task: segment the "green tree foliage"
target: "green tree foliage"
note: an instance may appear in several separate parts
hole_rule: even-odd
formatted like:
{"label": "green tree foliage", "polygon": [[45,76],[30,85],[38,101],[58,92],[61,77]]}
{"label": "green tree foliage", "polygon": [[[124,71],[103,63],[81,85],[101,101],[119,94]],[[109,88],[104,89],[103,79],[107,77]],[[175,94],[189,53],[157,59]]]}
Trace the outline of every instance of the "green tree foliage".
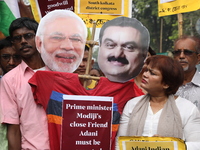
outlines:
{"label": "green tree foliage", "polygon": [[195,11],[182,14],[184,15],[184,22],[183,26],[184,30],[184,34],[188,35],[192,35],[200,37],[200,36],[197,32],[195,27],[196,27],[197,20],[200,18],[200,10]]}
{"label": "green tree foliage", "polygon": [[97,46],[93,48],[93,56],[92,56],[94,61],[96,62],[97,60],[99,50],[99,46],[98,48]]}
{"label": "green tree foliage", "polygon": [[[150,45],[157,53],[169,51],[173,49],[173,43],[176,38],[178,38],[178,20],[177,15],[173,15],[161,17],[158,17],[158,0],[133,0],[132,3],[133,3],[132,16],[133,17],[138,19],[139,20],[146,26],[150,33],[151,38]],[[198,36],[198,35],[195,29],[196,22],[200,16],[200,10],[197,11],[185,13],[183,15],[183,34],[190,35],[194,35]],[[162,27],[163,31],[161,34],[161,28]],[[161,45],[161,40],[159,39],[162,39],[162,48]]]}

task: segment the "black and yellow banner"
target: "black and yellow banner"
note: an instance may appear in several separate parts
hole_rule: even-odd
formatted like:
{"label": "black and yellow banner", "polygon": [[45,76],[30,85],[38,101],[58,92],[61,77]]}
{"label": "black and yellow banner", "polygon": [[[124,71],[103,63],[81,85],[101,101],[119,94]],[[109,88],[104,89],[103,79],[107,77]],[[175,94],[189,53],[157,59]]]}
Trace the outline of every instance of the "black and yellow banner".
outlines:
{"label": "black and yellow banner", "polygon": [[89,29],[91,26],[92,28],[94,20],[96,23],[96,27],[99,28],[106,22],[120,16],[131,17],[132,7],[132,0],[73,0],[73,2],[68,0],[50,0],[52,1],[44,0],[30,0],[32,12],[33,12],[35,20],[39,22],[41,18],[42,17],[47,13],[50,11],[57,9],[67,9],[73,11],[83,19]]}
{"label": "black and yellow banner", "polygon": [[200,0],[158,0],[158,13],[159,17],[170,15],[172,15],[182,13],[193,11],[197,11],[196,10],[200,9]]}
{"label": "black and yellow banner", "polygon": [[130,0],[75,0],[75,13],[79,15],[84,21],[86,23],[87,27],[92,27],[94,21],[96,22],[96,26],[97,28],[101,28],[104,23],[115,18],[120,16],[131,17],[132,7],[132,1]]}
{"label": "black and yellow banner", "polygon": [[171,137],[142,137],[135,136],[131,137],[120,137],[118,138],[119,150],[186,150],[186,146],[184,141],[180,139]]}

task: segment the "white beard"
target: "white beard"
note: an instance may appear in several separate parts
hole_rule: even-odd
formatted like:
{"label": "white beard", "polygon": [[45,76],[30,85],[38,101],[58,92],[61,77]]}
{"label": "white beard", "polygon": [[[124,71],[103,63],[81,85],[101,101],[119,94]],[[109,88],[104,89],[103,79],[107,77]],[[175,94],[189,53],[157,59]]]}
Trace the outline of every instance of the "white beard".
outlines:
{"label": "white beard", "polygon": [[183,70],[186,71],[190,68],[189,67],[187,64],[187,67],[184,67]]}
{"label": "white beard", "polygon": [[[57,51],[52,54],[48,53],[45,49],[43,45],[41,48],[41,56],[45,64],[49,69],[53,71],[66,72],[72,73],[77,69],[80,64],[82,60],[82,59],[77,60],[77,62],[76,63],[68,64],[70,63],[55,62],[54,59],[55,53],[59,52]],[[78,54],[76,54],[76,57],[78,57]]]}

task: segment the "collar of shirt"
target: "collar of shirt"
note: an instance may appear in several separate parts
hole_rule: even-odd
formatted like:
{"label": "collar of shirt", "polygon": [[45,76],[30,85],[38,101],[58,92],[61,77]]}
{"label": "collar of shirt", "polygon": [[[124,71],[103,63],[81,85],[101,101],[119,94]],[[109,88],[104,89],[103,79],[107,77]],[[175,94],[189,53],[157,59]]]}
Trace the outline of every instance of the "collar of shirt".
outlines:
{"label": "collar of shirt", "polygon": [[199,86],[200,88],[200,71],[199,73],[197,69],[193,77],[191,82],[197,86]]}

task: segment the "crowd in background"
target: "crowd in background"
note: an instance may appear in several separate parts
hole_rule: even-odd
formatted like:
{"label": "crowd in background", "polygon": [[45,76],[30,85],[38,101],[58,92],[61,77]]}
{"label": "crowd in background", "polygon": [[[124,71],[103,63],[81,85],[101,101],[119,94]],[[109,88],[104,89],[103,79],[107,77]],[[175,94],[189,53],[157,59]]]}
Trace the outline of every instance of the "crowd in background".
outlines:
{"label": "crowd in background", "polygon": [[[87,79],[87,90],[95,89],[100,81],[100,78],[114,77],[112,83],[117,80],[130,82],[134,91],[134,96],[125,102],[119,115],[120,121],[116,123],[119,128],[116,137],[121,136],[161,136],[181,138],[186,141],[187,150],[198,150],[200,146],[200,74],[196,67],[200,61],[200,39],[197,37],[184,35],[178,38],[174,43],[173,57],[157,55],[148,44],[142,48],[142,52],[138,52],[136,57],[132,57],[131,52],[140,47],[138,43],[142,43],[145,39],[139,38],[134,44],[127,40],[137,38],[128,34],[131,31],[135,35],[139,35],[144,29],[141,31],[135,27],[127,26],[116,25],[108,26],[100,34],[100,57],[107,59],[104,55],[109,51],[108,61],[99,58],[98,61],[104,61],[98,67],[98,62],[90,61],[89,76],[101,77],[97,80],[91,79]],[[0,40],[0,49],[1,83],[0,100],[1,107],[0,116],[1,121],[0,130],[0,150],[39,149],[56,149],[56,144],[49,139],[50,134],[55,134],[48,130],[48,125],[45,111],[41,105],[40,101],[35,100],[28,80],[39,70],[66,72],[82,75],[85,75],[88,59],[90,46],[86,44],[87,31],[86,27],[81,19],[73,13],[69,12],[69,16],[62,16],[62,10],[59,15],[54,15],[53,13],[42,20],[39,25],[36,21],[25,17],[14,20],[11,24],[9,30],[10,36]],[[140,72],[135,74],[136,71],[123,73],[116,73],[117,77],[108,72],[116,69],[108,66],[110,63],[123,65],[130,64],[130,69],[136,62],[130,63],[132,59],[136,60],[142,57],[140,66],[135,68]],[[113,140],[112,146],[112,150],[119,149],[117,141]],[[64,53],[69,49],[75,51],[68,54]],[[124,74],[130,74],[130,77],[123,79]],[[80,78],[80,83],[84,85],[85,79]],[[60,22],[60,26],[55,28],[57,21]],[[58,60],[63,60],[66,62],[62,64]],[[124,51],[117,54],[117,50]],[[144,34],[149,38],[148,32]],[[116,37],[124,35],[121,39]],[[68,60],[73,66],[69,66]],[[106,34],[110,38],[105,38]],[[123,42],[124,39],[129,42]],[[119,29],[123,29],[122,33]]]}

